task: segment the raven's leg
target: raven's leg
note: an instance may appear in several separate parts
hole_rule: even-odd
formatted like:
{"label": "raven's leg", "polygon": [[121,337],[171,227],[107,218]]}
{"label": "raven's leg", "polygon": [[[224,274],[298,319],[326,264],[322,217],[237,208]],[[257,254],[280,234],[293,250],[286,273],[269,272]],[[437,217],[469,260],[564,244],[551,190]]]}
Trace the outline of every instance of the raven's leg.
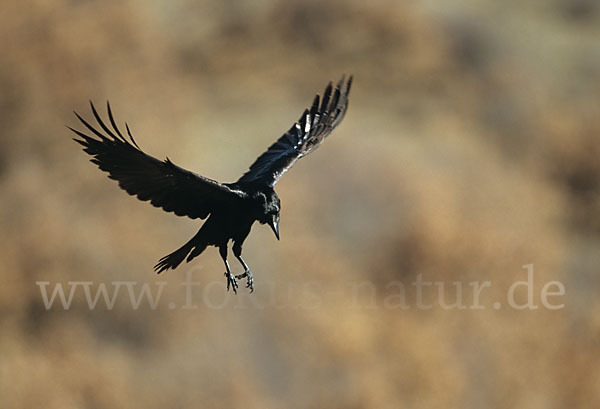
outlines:
{"label": "raven's leg", "polygon": [[229,265],[227,259],[227,244],[219,246],[219,251],[222,258],[224,262],[226,269],[225,275],[227,280],[227,289],[229,292],[230,286],[232,287],[234,293],[237,293],[238,284],[237,283],[236,278],[232,273]]}
{"label": "raven's leg", "polygon": [[241,244],[235,243],[233,247],[233,251],[235,256],[242,265],[245,271],[244,273],[236,276],[237,280],[242,278],[247,277],[247,283],[246,287],[250,289],[250,292],[253,292],[254,288],[253,283],[253,276],[252,272],[243,259],[241,255]]}

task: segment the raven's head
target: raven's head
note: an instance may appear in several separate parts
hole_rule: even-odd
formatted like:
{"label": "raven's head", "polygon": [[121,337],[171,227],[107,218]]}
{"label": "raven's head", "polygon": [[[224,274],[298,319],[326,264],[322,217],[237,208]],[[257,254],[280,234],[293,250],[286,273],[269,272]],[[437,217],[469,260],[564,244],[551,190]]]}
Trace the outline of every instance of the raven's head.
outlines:
{"label": "raven's head", "polygon": [[261,224],[268,224],[272,229],[274,233],[279,241],[279,229],[280,207],[280,201],[276,193],[272,190],[269,192],[261,192],[260,196],[261,202],[261,213],[258,220]]}

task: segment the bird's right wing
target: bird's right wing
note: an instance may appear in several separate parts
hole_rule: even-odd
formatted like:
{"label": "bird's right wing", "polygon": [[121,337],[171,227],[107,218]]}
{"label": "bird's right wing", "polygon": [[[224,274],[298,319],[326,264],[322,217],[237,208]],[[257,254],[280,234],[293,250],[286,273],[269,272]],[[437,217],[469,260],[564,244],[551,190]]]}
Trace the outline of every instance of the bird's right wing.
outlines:
{"label": "bird's right wing", "polygon": [[103,122],[94,106],[90,102],[93,115],[101,128],[101,130],[96,129],[75,112],[75,115],[94,136],[89,135],[69,127],[67,127],[82,139],[73,139],[83,146],[85,152],[92,156],[91,162],[95,163],[100,169],[108,173],[110,178],[116,180],[121,188],[131,195],[137,196],[141,201],[150,201],[151,204],[168,212],[173,212],[177,215],[203,219],[216,209],[231,201],[245,196],[244,192],[230,188],[226,185],[186,170],[174,164],[168,159],[161,161],[144,153],[135,142],[127,125],[126,126],[129,141],[124,137],[116,124],[109,105],[107,102],[108,116],[112,130]]}
{"label": "bird's right wing", "polygon": [[352,82],[352,75],[346,83],[343,75],[333,91],[331,82],[327,87],[321,101],[317,94],[310,109],[306,109],[298,121],[260,156],[256,160],[249,169],[236,183],[255,183],[264,184],[273,187],[281,177],[297,160],[315,150],[343,119],[348,106],[348,98]]}

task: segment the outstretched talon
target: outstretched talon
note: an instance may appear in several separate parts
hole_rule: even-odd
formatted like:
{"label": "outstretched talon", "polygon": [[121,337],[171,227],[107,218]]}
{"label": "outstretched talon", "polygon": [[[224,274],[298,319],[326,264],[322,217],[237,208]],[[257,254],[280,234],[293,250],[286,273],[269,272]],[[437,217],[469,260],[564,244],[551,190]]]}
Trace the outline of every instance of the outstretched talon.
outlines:
{"label": "outstretched talon", "polygon": [[236,277],[230,272],[225,272],[224,275],[226,276],[227,282],[227,291],[229,291],[230,287],[232,288],[234,293],[237,294],[238,284],[236,280]]}
{"label": "outstretched talon", "polygon": [[247,277],[247,281],[246,288],[249,288],[251,294],[254,290],[253,279],[253,274],[250,269],[247,269],[244,273],[236,276],[237,279],[243,279],[241,278]]}

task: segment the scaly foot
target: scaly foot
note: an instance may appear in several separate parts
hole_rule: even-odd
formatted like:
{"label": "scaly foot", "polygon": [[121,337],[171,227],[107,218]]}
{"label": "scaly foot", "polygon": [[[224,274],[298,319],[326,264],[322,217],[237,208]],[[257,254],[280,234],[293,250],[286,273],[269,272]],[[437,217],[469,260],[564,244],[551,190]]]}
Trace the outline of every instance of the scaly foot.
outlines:
{"label": "scaly foot", "polygon": [[229,291],[230,287],[232,288],[234,293],[237,294],[238,285],[236,279],[236,277],[230,272],[225,272],[224,275],[226,276],[227,282],[227,291]]}
{"label": "scaly foot", "polygon": [[251,294],[254,290],[253,279],[253,274],[250,269],[247,269],[244,273],[236,276],[237,279],[243,279],[241,278],[247,277],[247,281],[246,288],[249,288]]}

